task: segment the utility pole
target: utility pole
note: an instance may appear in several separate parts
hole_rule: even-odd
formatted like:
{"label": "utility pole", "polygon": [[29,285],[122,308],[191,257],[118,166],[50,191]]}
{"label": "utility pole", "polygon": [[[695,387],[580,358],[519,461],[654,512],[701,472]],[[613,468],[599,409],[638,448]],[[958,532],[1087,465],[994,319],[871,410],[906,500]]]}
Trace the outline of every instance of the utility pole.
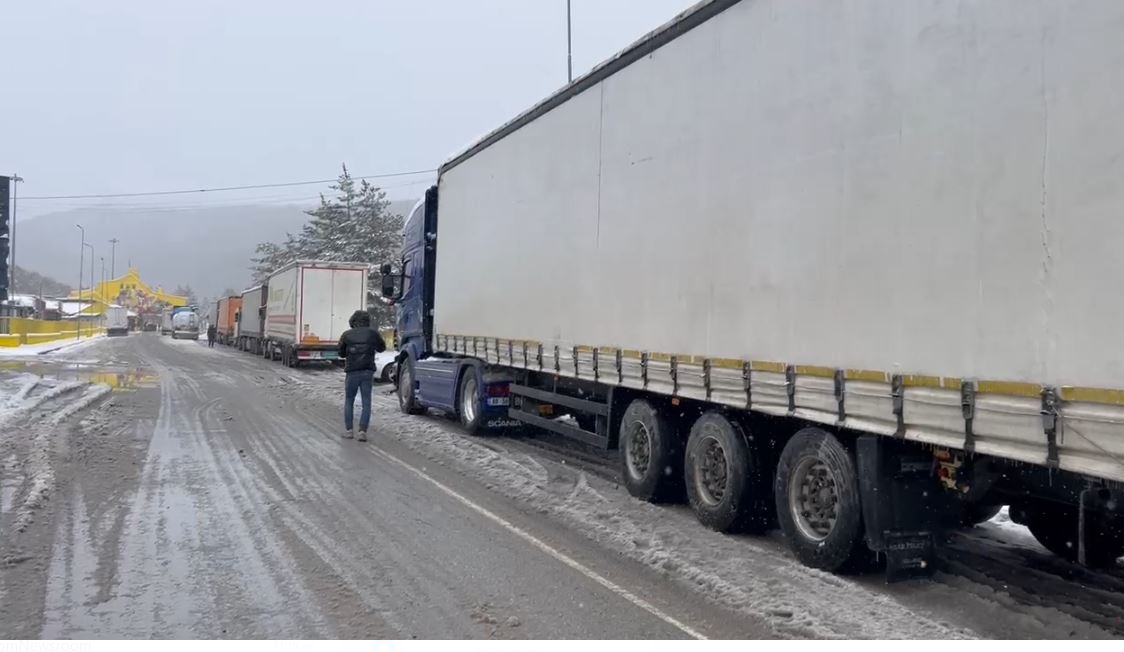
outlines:
{"label": "utility pole", "polygon": [[15,267],[16,263],[15,252],[16,221],[18,190],[18,183],[24,180],[14,172],[11,177],[12,187],[12,199],[10,229],[9,241],[10,247],[11,280],[9,284],[10,292],[13,296],[16,292],[15,278],[16,274]]}
{"label": "utility pole", "polygon": [[[80,270],[77,300],[77,304],[80,305],[82,293],[82,275],[84,268],[84,252],[86,244],[84,237],[84,228],[76,223],[76,227],[80,229],[81,233],[80,260]],[[81,327],[80,310],[75,314],[76,324],[76,339],[80,339],[81,331]]]}
{"label": "utility pole", "polygon": [[111,260],[110,277],[114,279],[116,278],[115,271],[115,252],[116,244],[120,242],[117,238],[109,239],[111,246]]}
{"label": "utility pole", "polygon": [[101,268],[101,272],[100,276],[101,282],[99,289],[99,293],[101,297],[102,302],[106,304],[106,281],[104,260],[104,256],[100,257]]}
{"label": "utility pole", "polygon": [[572,37],[571,14],[571,0],[567,0],[566,5],[567,17],[567,69],[568,83],[572,83],[573,79],[572,66]]}
{"label": "utility pole", "polygon": [[94,297],[94,286],[95,282],[94,277],[94,269],[95,247],[90,243],[86,243],[85,246],[88,247],[91,252],[90,263],[90,272],[89,276],[90,280],[90,285],[89,289],[90,297],[90,308],[93,309]]}

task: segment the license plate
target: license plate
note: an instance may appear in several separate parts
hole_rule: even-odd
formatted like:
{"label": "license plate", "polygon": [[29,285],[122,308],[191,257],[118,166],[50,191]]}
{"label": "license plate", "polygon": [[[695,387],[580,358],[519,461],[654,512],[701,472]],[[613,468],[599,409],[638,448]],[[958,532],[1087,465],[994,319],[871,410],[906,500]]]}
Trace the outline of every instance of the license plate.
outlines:
{"label": "license plate", "polygon": [[489,397],[487,400],[487,406],[510,406],[510,397]]}

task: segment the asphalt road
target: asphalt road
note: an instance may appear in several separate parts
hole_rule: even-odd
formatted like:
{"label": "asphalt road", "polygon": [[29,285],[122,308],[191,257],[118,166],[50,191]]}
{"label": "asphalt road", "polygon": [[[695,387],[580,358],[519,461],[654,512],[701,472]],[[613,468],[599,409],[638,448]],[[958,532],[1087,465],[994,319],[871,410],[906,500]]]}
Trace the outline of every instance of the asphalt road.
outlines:
{"label": "asphalt road", "polygon": [[[50,425],[57,440],[52,497],[6,552],[9,567],[1,576],[0,634],[7,637],[83,638],[218,637],[620,638],[759,637],[773,634],[756,619],[700,603],[697,595],[556,525],[531,509],[432,463],[374,429],[370,444],[342,440],[339,407],[282,391],[287,382],[279,366],[254,357],[138,333],[83,349],[89,363],[44,363],[37,371],[48,378],[90,380],[117,385],[107,404],[93,416]],[[52,408],[42,403],[36,423]]]}

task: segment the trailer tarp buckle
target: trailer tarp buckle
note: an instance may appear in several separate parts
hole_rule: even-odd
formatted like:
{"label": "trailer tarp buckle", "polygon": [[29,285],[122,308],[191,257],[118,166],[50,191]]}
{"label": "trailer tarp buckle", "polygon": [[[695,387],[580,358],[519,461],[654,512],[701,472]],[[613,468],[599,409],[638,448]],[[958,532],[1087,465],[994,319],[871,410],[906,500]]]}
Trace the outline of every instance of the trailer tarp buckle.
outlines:
{"label": "trailer tarp buckle", "polygon": [[903,376],[899,374],[892,375],[891,389],[892,405],[893,412],[896,418],[896,423],[895,437],[901,439],[905,437],[904,402],[904,380]]}
{"label": "trailer tarp buckle", "polygon": [[788,413],[790,416],[794,414],[796,408],[795,395],[796,370],[794,365],[787,365],[785,368],[785,375],[786,391],[788,402]]}
{"label": "trailer tarp buckle", "polygon": [[975,439],[973,427],[976,395],[976,389],[975,382],[970,380],[963,380],[960,387],[962,414],[964,421],[965,440],[964,441],[964,451],[967,453],[975,453]]}
{"label": "trailer tarp buckle", "polygon": [[845,421],[846,417],[845,400],[845,371],[842,369],[836,369],[834,373],[834,394],[837,404],[837,417],[838,425],[842,425]]}
{"label": "trailer tarp buckle", "polygon": [[1049,386],[1042,388],[1041,397],[1041,413],[1044,431],[1046,436],[1048,449],[1047,464],[1048,468],[1059,468],[1059,455],[1057,441],[1057,433],[1060,421],[1057,409],[1058,403],[1058,396],[1056,388]]}

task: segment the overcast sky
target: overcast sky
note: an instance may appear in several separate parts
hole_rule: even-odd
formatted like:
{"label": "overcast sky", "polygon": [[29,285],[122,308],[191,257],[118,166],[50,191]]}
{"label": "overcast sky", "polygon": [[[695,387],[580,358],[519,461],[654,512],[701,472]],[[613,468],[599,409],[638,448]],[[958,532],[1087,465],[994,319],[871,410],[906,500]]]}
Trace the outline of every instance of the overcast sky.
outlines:
{"label": "overcast sky", "polygon": [[[0,170],[24,176],[23,196],[160,190],[295,181],[333,177],[344,160],[357,175],[433,168],[459,149],[565,83],[565,0],[194,0],[188,3],[141,0],[39,0],[4,3],[0,55],[5,71],[0,92]],[[575,77],[690,6],[696,0],[573,0]],[[224,194],[222,200],[277,202],[316,195],[316,187]],[[82,206],[83,202],[20,201],[21,215]],[[404,186],[409,180],[384,181],[393,196],[417,195],[424,184]]]}

